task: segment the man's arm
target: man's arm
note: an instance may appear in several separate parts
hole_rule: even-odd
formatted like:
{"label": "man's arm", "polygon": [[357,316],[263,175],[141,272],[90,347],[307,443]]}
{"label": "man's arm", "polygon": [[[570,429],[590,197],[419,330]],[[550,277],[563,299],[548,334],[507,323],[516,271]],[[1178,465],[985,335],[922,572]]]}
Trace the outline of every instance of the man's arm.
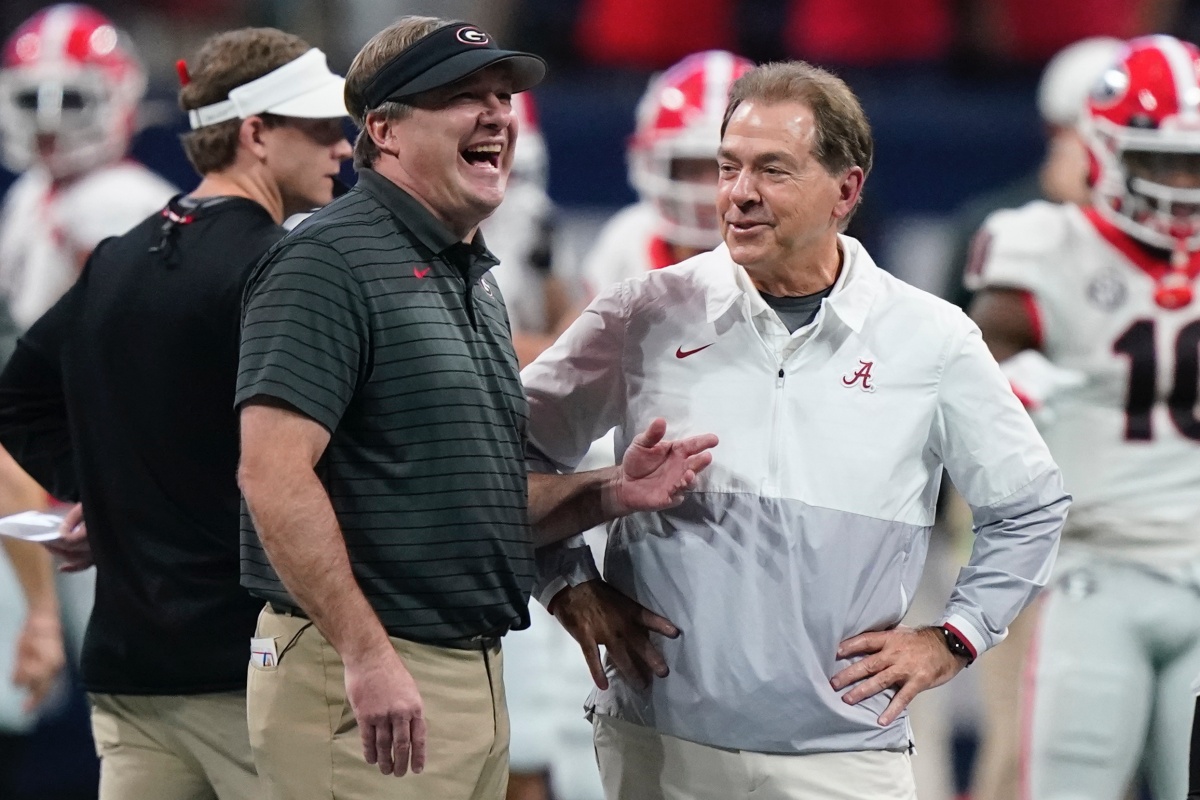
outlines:
{"label": "man's arm", "polygon": [[[979,333],[970,329],[950,356],[942,377],[933,445],[956,487],[972,508],[975,520],[975,541],[970,560],[961,573],[944,614],[945,623],[959,633],[973,654],[978,655],[1004,638],[1008,624],[1033,598],[1049,578],[1070,499],[1062,487],[1061,476],[1040,436],[985,348]],[[951,654],[935,629],[901,629],[866,633],[843,642],[837,654],[841,657],[865,656],[833,677],[831,684],[839,690],[857,683],[842,699],[852,705],[889,687],[900,688],[879,721],[889,724],[919,692],[947,681],[965,665],[965,660]]]}
{"label": "man's arm", "polygon": [[[678,441],[665,441],[666,421],[657,418],[631,444],[618,467],[570,475],[530,474],[530,517],[534,528],[536,545],[554,542],[611,519],[640,510],[659,510],[679,504],[699,473],[712,461],[710,449],[718,444],[716,435],[705,434]],[[669,673],[664,659],[648,638],[649,630],[674,638],[679,632],[671,623],[621,594],[601,580],[591,580],[559,591],[550,604],[550,610],[579,643],[594,681],[601,688],[608,688],[598,646],[604,644],[618,669],[636,684],[647,685],[653,676],[664,677]]]}
{"label": "man's arm", "polygon": [[[65,663],[61,626],[53,573],[53,558],[41,545],[2,537],[0,541],[22,588],[27,608],[26,616],[18,642],[15,668],[12,677],[13,684],[26,689],[29,693],[25,705],[27,712],[37,706],[45,697]],[[38,484],[20,468],[7,452],[0,449],[0,517],[28,510],[45,508],[47,495]]]}
{"label": "man's arm", "polygon": [[[629,285],[615,285],[595,299],[550,349],[522,372],[531,412],[531,461],[537,464],[534,470],[570,469],[579,463],[593,441],[620,422],[623,415],[624,375],[622,366],[625,330],[633,299]],[[574,541],[552,543],[537,550],[537,596],[579,644],[597,687],[608,687],[599,648],[603,645],[613,663],[631,682],[645,685],[653,676],[666,677],[669,668],[650,637],[651,632],[674,638],[680,633],[670,621],[646,609],[600,580],[589,549],[580,536]],[[620,509],[603,507],[605,475],[540,476],[531,471],[530,502],[536,540],[549,542],[617,516]],[[637,463],[637,441],[621,460],[623,469]],[[560,482],[568,478],[582,483]]]}
{"label": "man's arm", "polygon": [[425,723],[418,689],[353,575],[343,537],[327,493],[314,470],[331,436],[321,424],[285,407],[251,402],[244,405],[241,412],[241,455],[238,478],[258,534],[271,563],[291,595],[344,660],[346,690],[361,733],[365,759],[386,774],[405,775],[410,763],[415,774],[423,771],[425,757]]}
{"label": "man's arm", "polygon": [[[74,466],[70,458],[70,440],[56,359],[45,358],[23,341],[0,375],[0,441],[16,443],[21,454],[35,464],[46,466],[43,473],[59,489],[74,485]],[[53,573],[53,558],[41,545],[4,538],[1,543],[22,588],[28,610],[18,640],[12,683],[27,690],[26,711],[34,709],[45,697],[66,662]],[[8,451],[0,447],[0,516],[47,507],[47,493],[17,462]],[[35,342],[43,342],[53,350],[59,334],[57,327],[63,318],[57,306],[29,332]]]}
{"label": "man's arm", "polygon": [[681,504],[684,494],[695,482],[696,477],[712,460],[710,449],[718,443],[715,434],[703,434],[675,441],[665,439],[667,423],[660,418],[652,421],[645,431],[634,438],[620,465],[604,469],[565,475],[529,472],[529,518],[534,531],[534,544],[538,547],[562,540],[612,519],[638,511],[656,511]]}
{"label": "man's arm", "polygon": [[986,288],[977,293],[968,311],[981,330],[983,339],[1021,403],[1032,413],[1043,412],[1045,406],[1064,390],[1074,388],[1085,382],[1085,376],[1076,370],[1062,368],[1051,361],[1041,352],[1043,346],[1040,313],[1035,295],[1030,291],[1012,288]]}
{"label": "man's arm", "polygon": [[987,288],[976,293],[969,307],[969,315],[980,329],[984,342],[997,362],[1002,362],[1027,349],[1038,350],[1041,345],[1031,295],[1027,291],[1010,288]]}
{"label": "man's arm", "polygon": [[31,510],[42,510],[48,505],[47,493],[32,477],[27,474],[6,450],[0,447],[0,517]]}
{"label": "man's arm", "polygon": [[13,684],[27,690],[28,695],[23,708],[28,712],[35,708],[46,696],[65,663],[64,651],[58,604],[54,585],[52,557],[40,545],[4,537],[0,542],[8,557],[24,593],[27,607],[26,616],[17,645],[16,662],[11,679]]}
{"label": "man's arm", "polygon": [[[85,280],[77,283],[23,335],[0,375],[0,443],[33,481],[60,499],[78,499],[78,487],[62,377],[60,356],[77,300],[85,287]],[[34,490],[29,483],[21,491],[32,503],[14,511],[44,506],[45,492],[32,501]]]}

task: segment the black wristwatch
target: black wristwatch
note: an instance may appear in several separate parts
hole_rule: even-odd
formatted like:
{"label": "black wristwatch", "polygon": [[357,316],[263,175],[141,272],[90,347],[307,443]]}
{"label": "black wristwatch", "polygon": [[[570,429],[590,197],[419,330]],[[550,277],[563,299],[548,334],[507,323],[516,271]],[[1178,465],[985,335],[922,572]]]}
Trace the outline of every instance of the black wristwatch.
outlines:
{"label": "black wristwatch", "polygon": [[938,630],[940,631],[947,648],[953,655],[962,657],[966,659],[966,666],[970,666],[975,659],[971,649],[957,633],[944,626],[939,626]]}

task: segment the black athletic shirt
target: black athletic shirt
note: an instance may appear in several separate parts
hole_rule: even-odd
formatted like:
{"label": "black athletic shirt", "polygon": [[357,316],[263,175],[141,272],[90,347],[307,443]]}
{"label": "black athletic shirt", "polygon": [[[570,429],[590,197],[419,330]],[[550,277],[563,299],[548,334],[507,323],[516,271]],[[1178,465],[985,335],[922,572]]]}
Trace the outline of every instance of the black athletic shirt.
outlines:
{"label": "black athletic shirt", "polygon": [[224,198],[191,207],[172,200],[172,219],[156,214],[123,236],[100,243],[76,285],[23,336],[0,379],[0,442],[50,493],[64,500],[82,499],[91,547],[98,570],[95,605],[85,640],[81,663],[88,691],[125,694],[188,694],[241,689],[245,686],[249,642],[261,604],[239,586],[238,426],[233,404],[237,370],[241,295],[247,276],[260,257],[285,233],[261,206],[247,199]]}

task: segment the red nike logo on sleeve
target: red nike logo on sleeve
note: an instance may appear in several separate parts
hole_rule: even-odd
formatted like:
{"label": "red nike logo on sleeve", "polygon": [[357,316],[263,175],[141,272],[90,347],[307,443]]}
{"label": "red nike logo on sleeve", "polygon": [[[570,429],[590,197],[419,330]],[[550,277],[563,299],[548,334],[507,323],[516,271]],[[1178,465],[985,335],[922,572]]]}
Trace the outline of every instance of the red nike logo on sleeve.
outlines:
{"label": "red nike logo on sleeve", "polygon": [[695,349],[686,351],[682,349],[682,347],[677,348],[676,357],[680,359],[683,359],[710,347],[716,343],[711,343]]}
{"label": "red nike logo on sleeve", "polygon": [[416,278],[421,279],[426,278],[432,269],[428,267],[424,268],[418,268],[414,267],[413,274]]}

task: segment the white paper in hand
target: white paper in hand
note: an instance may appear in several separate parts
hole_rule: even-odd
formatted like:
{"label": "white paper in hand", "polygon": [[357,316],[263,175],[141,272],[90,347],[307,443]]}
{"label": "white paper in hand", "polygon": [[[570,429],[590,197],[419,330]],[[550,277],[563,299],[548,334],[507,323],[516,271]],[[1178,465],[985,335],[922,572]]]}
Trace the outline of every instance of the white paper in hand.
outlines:
{"label": "white paper in hand", "polygon": [[27,511],[0,518],[0,536],[7,536],[13,538],[36,542],[48,542],[62,538],[59,529],[66,513]]}

